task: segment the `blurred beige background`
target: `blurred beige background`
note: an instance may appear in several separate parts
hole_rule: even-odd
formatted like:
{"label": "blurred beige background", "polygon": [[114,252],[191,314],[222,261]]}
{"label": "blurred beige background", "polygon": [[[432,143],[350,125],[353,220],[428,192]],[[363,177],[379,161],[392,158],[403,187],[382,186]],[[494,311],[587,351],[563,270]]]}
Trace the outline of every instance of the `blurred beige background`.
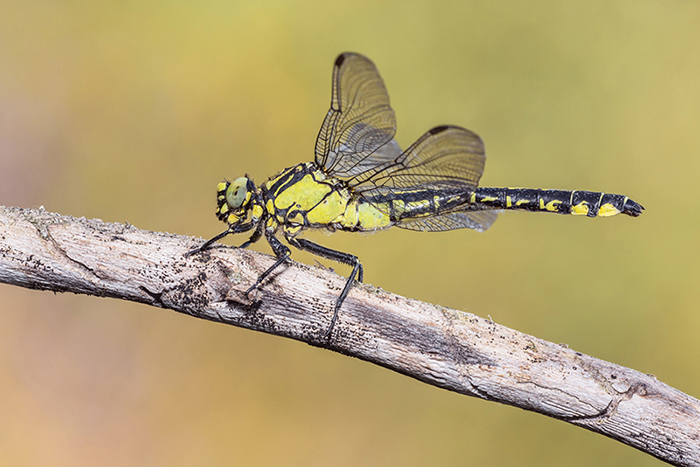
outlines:
{"label": "blurred beige background", "polygon": [[[258,184],[281,169],[313,158],[314,140],[329,104],[332,62],[340,51],[359,51],[374,60],[385,79],[399,123],[398,140],[405,147],[431,126],[448,123],[469,127],[485,139],[488,159],[482,185],[598,190],[626,194],[647,207],[642,218],[591,219],[527,213],[505,213],[488,232],[415,233],[398,229],[373,235],[312,233],[311,239],[361,257],[367,282],[403,295],[491,317],[499,323],[647,373],[696,397],[700,396],[700,353],[698,176],[700,172],[700,3],[689,1],[356,1],[279,1],[117,2],[4,0],[0,10],[0,203],[132,224],[142,228],[211,238],[225,227],[214,218],[216,183],[248,173]],[[520,410],[445,392],[375,366],[288,340],[198,320],[171,312],[113,300],[24,290],[0,284],[0,464],[70,466],[309,465],[496,466],[661,465],[655,459],[593,433]],[[294,259],[313,264],[312,256],[295,252]],[[325,262],[343,275],[348,268]],[[255,248],[270,253],[263,241]]]}

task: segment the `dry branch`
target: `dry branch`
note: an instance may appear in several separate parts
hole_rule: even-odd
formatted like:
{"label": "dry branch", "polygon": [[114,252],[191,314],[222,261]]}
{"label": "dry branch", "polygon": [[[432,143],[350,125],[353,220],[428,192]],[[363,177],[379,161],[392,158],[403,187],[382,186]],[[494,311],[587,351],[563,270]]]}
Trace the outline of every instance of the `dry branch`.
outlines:
{"label": "dry branch", "polygon": [[130,226],[59,215],[39,210],[0,207],[0,282],[34,289],[80,293],[126,299],[181,312],[198,317],[292,338],[372,362],[445,389],[530,410],[606,435],[675,465],[700,466],[700,402],[646,374],[576,352],[563,345],[551,343],[501,326],[478,316],[401,297],[367,285],[354,286],[342,308],[330,343],[322,339],[332,316],[335,299],[345,280],[327,270],[291,262],[268,280],[250,299],[242,293],[273,260],[270,256],[246,250],[223,247],[185,258],[183,253],[201,244],[201,239],[140,230]]}

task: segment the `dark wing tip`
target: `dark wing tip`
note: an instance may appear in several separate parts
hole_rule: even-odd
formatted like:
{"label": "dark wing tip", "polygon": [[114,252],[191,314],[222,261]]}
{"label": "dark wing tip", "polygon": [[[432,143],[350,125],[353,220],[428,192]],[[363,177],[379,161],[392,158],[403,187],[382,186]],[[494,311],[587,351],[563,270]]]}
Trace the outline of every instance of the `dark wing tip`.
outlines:
{"label": "dark wing tip", "polygon": [[435,127],[429,130],[429,134],[431,135],[435,135],[443,132],[449,129],[451,127],[448,125],[440,125],[442,126]]}
{"label": "dark wing tip", "polygon": [[352,53],[350,53],[346,52],[341,54],[336,58],[335,65],[337,67],[341,67],[344,62]]}
{"label": "dark wing tip", "polygon": [[643,206],[630,199],[628,199],[625,203],[623,210],[623,213],[633,217],[637,217],[641,215],[644,208]]}

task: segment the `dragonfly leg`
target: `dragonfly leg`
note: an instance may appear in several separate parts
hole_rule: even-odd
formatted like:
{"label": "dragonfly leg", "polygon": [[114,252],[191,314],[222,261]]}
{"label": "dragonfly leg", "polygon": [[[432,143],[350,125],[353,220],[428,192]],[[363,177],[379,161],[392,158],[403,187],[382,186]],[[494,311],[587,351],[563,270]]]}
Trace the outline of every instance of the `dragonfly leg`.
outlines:
{"label": "dragonfly leg", "polygon": [[266,238],[272,249],[278,259],[273,265],[260,275],[254,284],[246,291],[246,295],[259,286],[262,281],[266,278],[287,259],[290,257],[291,252],[289,248],[283,244],[273,234],[267,234]]}
{"label": "dragonfly leg", "polygon": [[246,248],[252,244],[257,242],[262,236],[262,235],[264,228],[264,224],[263,222],[259,222],[257,227],[256,229],[249,239],[249,240],[240,245],[238,248],[242,248],[240,249]]}
{"label": "dragonfly leg", "polygon": [[217,241],[231,234],[241,233],[246,232],[250,230],[254,227],[253,223],[249,222],[249,223],[239,225],[235,227],[228,229],[205,242],[201,247],[191,250],[185,254],[186,257],[191,255],[197,253],[201,252],[209,248],[213,244]]}
{"label": "dragonfly leg", "polygon": [[298,248],[335,261],[352,266],[353,269],[341,293],[336,302],[332,319],[329,327],[324,336],[326,340],[330,340],[331,334],[337,318],[341,306],[347,296],[355,278],[357,277],[358,281],[362,283],[363,275],[363,269],[361,263],[357,257],[351,254],[333,250],[304,239],[287,238],[290,244]]}
{"label": "dragonfly leg", "polygon": [[186,257],[203,251],[207,249],[215,243],[228,235],[239,233],[247,232],[255,226],[252,222],[248,222],[232,228],[230,227],[213,238],[211,238],[204,243],[204,245],[189,251],[185,255]]}

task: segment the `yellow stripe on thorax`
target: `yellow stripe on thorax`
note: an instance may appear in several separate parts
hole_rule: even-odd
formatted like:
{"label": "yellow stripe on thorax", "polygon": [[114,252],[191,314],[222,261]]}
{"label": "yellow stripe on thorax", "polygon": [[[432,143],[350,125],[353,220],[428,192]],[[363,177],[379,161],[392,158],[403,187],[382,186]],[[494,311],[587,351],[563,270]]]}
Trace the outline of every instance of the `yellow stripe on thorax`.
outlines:
{"label": "yellow stripe on thorax", "polygon": [[300,180],[288,186],[276,194],[274,198],[274,205],[278,210],[287,209],[294,205],[296,209],[306,211],[310,210],[315,206],[331,191],[331,187],[327,184],[319,183],[315,180],[312,174],[307,174]]}

